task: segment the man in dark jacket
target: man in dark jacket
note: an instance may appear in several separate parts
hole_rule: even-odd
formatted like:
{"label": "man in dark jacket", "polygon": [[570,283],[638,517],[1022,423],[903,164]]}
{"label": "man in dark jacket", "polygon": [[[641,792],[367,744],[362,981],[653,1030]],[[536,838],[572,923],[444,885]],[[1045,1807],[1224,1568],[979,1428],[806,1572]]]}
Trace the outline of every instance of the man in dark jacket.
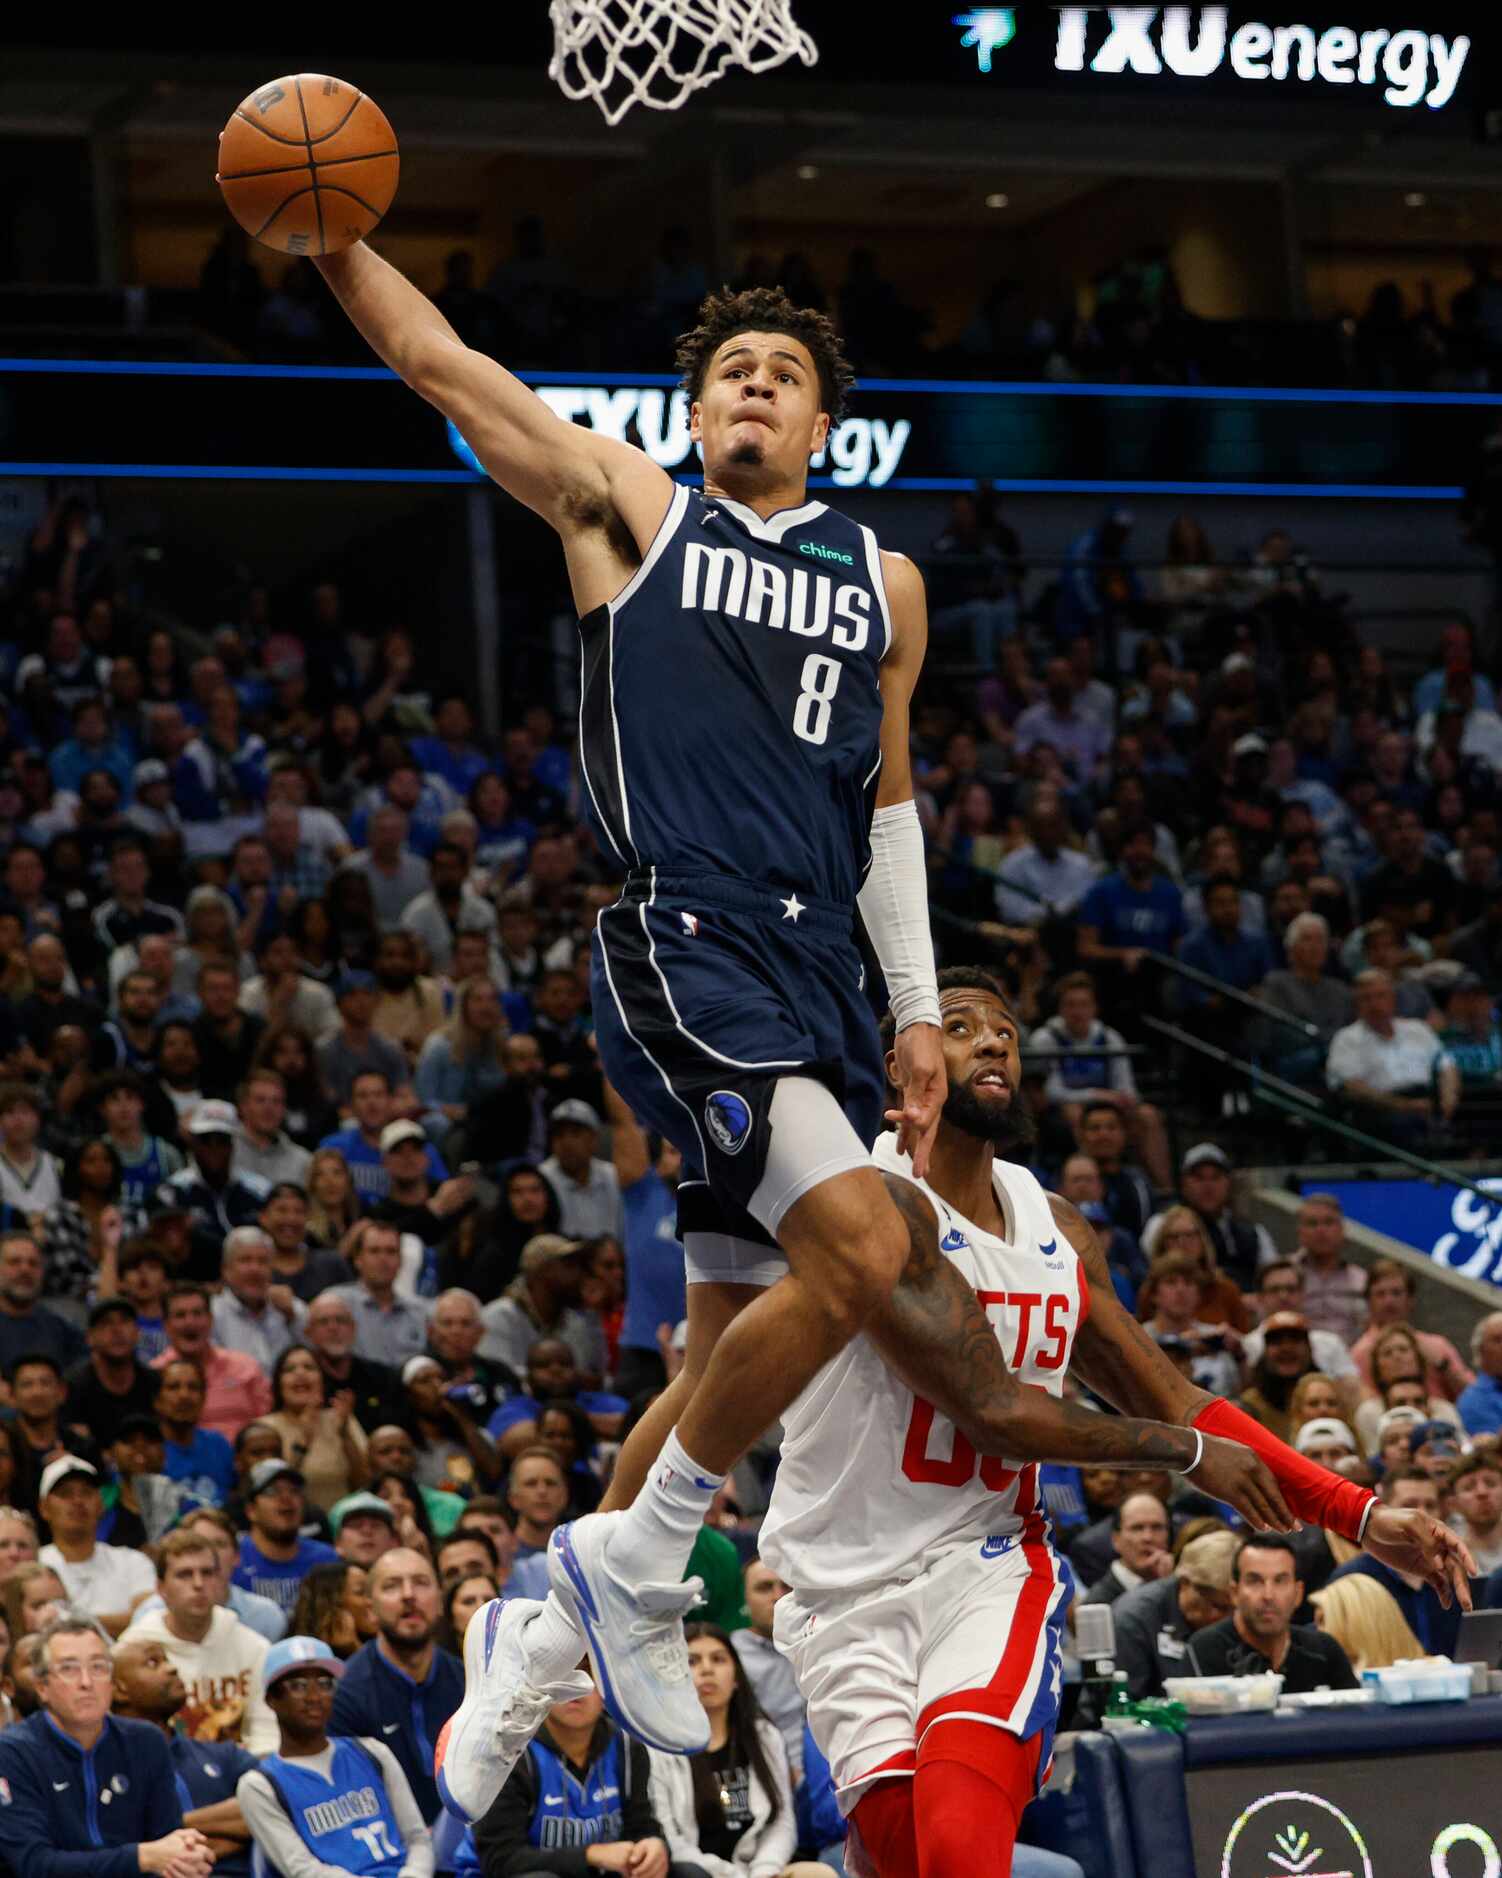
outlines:
{"label": "man in dark jacket", "polygon": [[166,1738],[151,1724],[111,1717],[112,1668],[109,1645],[101,1629],[87,1618],[61,1617],[46,1627],[39,1641],[36,1682],[40,1711],[0,1734],[0,1842],[15,1878],[137,1878],[138,1873],[172,1870],[182,1878],[207,1878],[215,1859],[208,1841],[197,1829],[185,1828]]}
{"label": "man in dark jacket", "polygon": [[371,1737],[388,1745],[403,1769],[422,1817],[431,1825],[442,1810],[433,1772],[435,1746],[440,1732],[464,1696],[464,1668],[458,1659],[434,1644],[443,1616],[437,1576],[427,1558],[403,1546],[384,1553],[369,1570],[368,1589],[378,1635],[349,1658],[335,1699],[330,1726],[331,1734]]}
{"label": "man in dark jacket", "polygon": [[670,1863],[661,1825],[652,1813],[649,1789],[650,1763],[646,1748],[624,1736],[605,1715],[597,1690],[552,1707],[546,1720],[473,1835],[486,1878],[523,1878],[535,1873],[556,1873],[562,1878],[584,1878],[601,1865],[632,1872],[638,1878],[688,1878],[702,1869],[692,1864]]}
{"label": "man in dark jacket", "polygon": [[1187,1645],[1192,1635],[1229,1615],[1231,1603],[1231,1568],[1238,1541],[1231,1532],[1210,1532],[1190,1542],[1183,1549],[1172,1576],[1145,1584],[1119,1598],[1114,1604],[1116,1668],[1127,1673],[1129,1695],[1135,1700],[1148,1696],[1162,1696],[1164,1679],[1188,1674]]}
{"label": "man in dark jacket", "polygon": [[1348,1659],[1335,1638],[1313,1626],[1292,1624],[1290,1619],[1305,1597],[1293,1545],[1282,1535],[1267,1533],[1248,1536],[1238,1547],[1232,1569],[1232,1608],[1230,1616],[1195,1633],[1189,1641],[1186,1672],[1196,1676],[1282,1674],[1284,1693],[1308,1693],[1321,1688],[1353,1689],[1359,1686]]}

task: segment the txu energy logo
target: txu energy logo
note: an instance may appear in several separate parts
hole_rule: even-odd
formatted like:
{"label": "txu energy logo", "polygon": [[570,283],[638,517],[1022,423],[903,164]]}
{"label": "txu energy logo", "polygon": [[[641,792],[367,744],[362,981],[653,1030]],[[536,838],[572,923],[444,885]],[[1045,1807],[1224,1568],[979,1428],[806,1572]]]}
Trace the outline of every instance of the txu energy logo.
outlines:
{"label": "txu energy logo", "polygon": [[1010,43],[1016,34],[1015,8],[981,8],[955,16],[952,23],[965,29],[960,43],[962,47],[975,49],[980,73],[989,74],[992,68],[992,55]]}
{"label": "txu energy logo", "polygon": [[[1464,34],[1451,39],[1416,28],[1395,31],[1333,25],[1320,30],[1305,24],[1271,24],[1251,19],[1230,30],[1226,7],[1109,8],[1059,7],[1054,69],[1118,75],[1205,77],[1229,65],[1231,75],[1245,81],[1314,81],[1333,86],[1383,86],[1382,97],[1388,105],[1406,109],[1421,102],[1438,110],[1453,98],[1472,43]],[[1106,36],[1088,60],[1089,42],[1104,11]]]}

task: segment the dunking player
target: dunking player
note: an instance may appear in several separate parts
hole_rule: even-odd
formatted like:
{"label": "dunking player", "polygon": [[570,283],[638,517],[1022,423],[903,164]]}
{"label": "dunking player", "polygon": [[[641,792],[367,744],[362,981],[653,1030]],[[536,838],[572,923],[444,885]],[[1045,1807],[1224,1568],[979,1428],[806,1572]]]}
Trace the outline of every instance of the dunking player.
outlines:
{"label": "dunking player", "polygon": [[[593,1010],[607,1074],[637,1113],[680,1146],[692,1178],[680,1189],[691,1290],[685,1370],[626,1444],[605,1510],[555,1536],[548,1604],[492,1606],[468,1632],[466,1697],[438,1748],[440,1784],[456,1812],[482,1814],[550,1703],[576,1691],[571,1672],[586,1642],[608,1707],[629,1733],[670,1750],[695,1751],[708,1739],[682,1642],[683,1566],[710,1500],[735,1460],[863,1325],[921,1394],[1005,1454],[1191,1465],[1201,1442],[1185,1430],[1102,1418],[1014,1381],[972,1292],[938,1250],[931,1209],[869,1160],[885,1101],[881,1054],[850,929],[857,901],[897,1012],[898,1145],[922,1174],[945,1090],[922,846],[909,769],[908,704],[927,640],[922,580],[904,556],[881,551],[870,530],[805,497],[809,458],[823,448],[853,380],[831,325],[772,289],[710,298],[678,349],[705,471],[703,495],[678,486],[641,451],[561,420],[498,363],[465,347],[434,306],[366,245],[317,261],[356,326],[391,367],[456,424],[497,483],[552,522],[563,542],[582,636],[581,757],[594,827],[626,877],[624,895],[598,922],[593,959]],[[1199,1479],[1264,1525],[1289,1522],[1271,1474],[1235,1443],[1208,1443]]]}
{"label": "dunking player", "polygon": [[[865,1336],[854,1339],[785,1414],[781,1466],[759,1543],[762,1556],[793,1589],[776,1607],[776,1639],[791,1660],[854,1833],[881,1878],[1005,1878],[1019,1816],[1048,1769],[1059,1695],[1059,1636],[1073,1587],[1040,1505],[1036,1464],[980,1458],[969,1440],[897,1379]],[[1465,1547],[1435,1520],[1382,1508],[1371,1493],[1315,1466],[1185,1380],[1116,1301],[1104,1256],[1088,1221],[1004,1156],[1028,1145],[1032,1121],[1021,1103],[1017,1027],[997,980],[983,970],[950,967],[937,978],[948,1093],[920,1192],[936,1212],[943,1251],[982,1301],[1006,1360],[1023,1382],[1059,1394],[1066,1365],[1120,1407],[1258,1442],[1293,1507],[1468,1604]],[[877,1167],[913,1178],[891,1135],[881,1136],[872,1155]]]}

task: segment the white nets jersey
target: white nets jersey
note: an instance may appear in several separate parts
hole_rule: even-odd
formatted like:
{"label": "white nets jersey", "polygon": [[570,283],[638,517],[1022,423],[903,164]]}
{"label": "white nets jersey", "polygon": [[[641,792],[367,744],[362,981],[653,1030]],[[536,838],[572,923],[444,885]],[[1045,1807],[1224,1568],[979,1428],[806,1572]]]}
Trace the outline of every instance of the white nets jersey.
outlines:
{"label": "white nets jersey", "polygon": [[[967,1437],[893,1376],[872,1344],[860,1336],[820,1372],[786,1414],[779,1475],[760,1535],[760,1556],[799,1593],[834,1592],[888,1582],[927,1567],[938,1552],[967,1543],[1041,1537],[1046,1529],[1034,1463],[979,1457]],[[1088,1313],[1088,1284],[1076,1253],[1058,1230],[1041,1185],[1025,1168],[997,1161],[993,1178],[1007,1229],[1003,1239],[984,1232],[949,1206],[924,1182],[916,1183],[938,1212],[942,1250],[975,1288],[1011,1368],[1021,1381],[1059,1396],[1076,1332]],[[894,1135],[885,1134],[872,1151],[875,1166],[910,1177],[910,1162],[898,1155]]]}

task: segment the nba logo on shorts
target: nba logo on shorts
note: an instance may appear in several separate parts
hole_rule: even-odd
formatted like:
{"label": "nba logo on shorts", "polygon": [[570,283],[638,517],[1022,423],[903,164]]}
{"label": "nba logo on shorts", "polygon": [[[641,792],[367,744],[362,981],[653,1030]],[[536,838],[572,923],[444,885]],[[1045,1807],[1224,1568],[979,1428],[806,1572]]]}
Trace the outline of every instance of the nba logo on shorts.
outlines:
{"label": "nba logo on shorts", "polygon": [[752,1119],[749,1106],[741,1096],[733,1092],[717,1091],[708,1096],[705,1109],[705,1124],[715,1144],[728,1156],[739,1152],[749,1137]]}

